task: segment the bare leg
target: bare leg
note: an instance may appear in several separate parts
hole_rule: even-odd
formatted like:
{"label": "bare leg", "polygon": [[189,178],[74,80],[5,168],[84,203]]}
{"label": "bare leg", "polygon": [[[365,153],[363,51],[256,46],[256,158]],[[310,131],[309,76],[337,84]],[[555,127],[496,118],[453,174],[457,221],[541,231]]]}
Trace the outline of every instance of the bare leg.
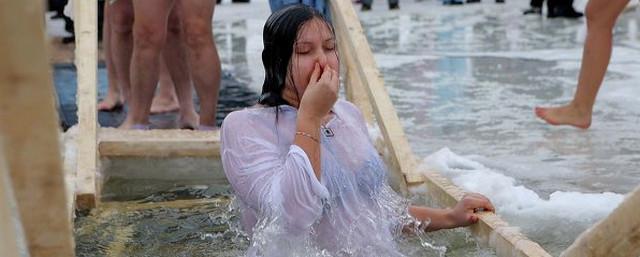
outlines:
{"label": "bare leg", "polygon": [[167,27],[167,36],[166,45],[163,51],[163,55],[166,61],[168,70],[174,82],[180,108],[180,116],[179,127],[193,129],[198,128],[199,117],[195,110],[193,100],[191,78],[186,60],[186,56],[185,47],[182,41],[181,35],[182,31],[181,25],[181,21],[178,15],[180,6],[176,3],[169,16],[169,21]]}
{"label": "bare leg", "polygon": [[221,72],[220,62],[213,36],[212,27],[212,20],[215,4],[215,0],[180,0],[175,3],[180,6],[179,15],[182,21],[183,37],[187,51],[187,58],[196,90],[200,101],[200,126],[216,127],[216,114],[217,110],[218,94],[220,86]]}
{"label": "bare leg", "polygon": [[128,103],[130,95],[130,65],[133,45],[132,28],[134,20],[133,8],[131,0],[119,0],[111,4],[107,3],[104,5],[109,5],[109,24],[111,32],[110,49],[112,53],[111,55],[113,59],[113,70],[115,71],[117,78],[117,84],[120,88],[121,96],[123,102]]}
{"label": "bare leg", "polygon": [[111,39],[111,28],[109,20],[109,14],[110,4],[105,2],[104,9],[103,46],[104,50],[106,66],[107,70],[108,82],[108,89],[106,97],[98,103],[98,111],[113,111],[120,108],[123,102],[121,98],[120,89],[117,82],[117,75],[113,61],[112,51],[111,47],[112,45],[110,41]]}
{"label": "bare leg", "polygon": [[134,45],[130,69],[131,71],[131,97],[129,103],[130,108],[125,121],[120,127],[127,129],[141,125],[148,125],[151,102],[158,82],[158,74],[159,58],[165,43],[168,16],[174,0],[133,0],[133,5],[135,20],[133,27],[134,41]]}
{"label": "bare leg", "polygon": [[586,9],[587,27],[587,35],[583,52],[583,58],[579,77],[578,84],[574,98],[569,104],[559,107],[549,108],[536,107],[535,111],[536,115],[551,125],[569,125],[584,129],[590,128],[591,123],[593,106],[599,89],[604,78],[610,59],[612,48],[612,31],[617,18],[624,9],[629,0],[590,0],[587,5]]}
{"label": "bare leg", "polygon": [[[166,62],[164,60],[161,56],[160,60],[158,89],[152,101],[150,112],[151,114],[160,113],[171,112],[179,110],[178,100],[174,88],[174,82],[167,68]],[[167,37],[167,45],[169,40]],[[166,48],[162,51],[166,51]]]}

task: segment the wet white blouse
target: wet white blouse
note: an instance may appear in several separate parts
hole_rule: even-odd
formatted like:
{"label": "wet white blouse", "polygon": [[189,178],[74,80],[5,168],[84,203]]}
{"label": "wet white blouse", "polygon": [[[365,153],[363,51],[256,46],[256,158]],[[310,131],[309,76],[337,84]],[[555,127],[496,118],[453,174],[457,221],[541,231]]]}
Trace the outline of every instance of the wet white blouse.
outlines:
{"label": "wet white blouse", "polygon": [[239,202],[243,229],[251,236],[251,243],[247,256],[402,256],[396,250],[394,239],[408,219],[407,210],[409,203],[398,196],[387,184],[385,166],[370,140],[365,122],[359,110],[348,101],[338,100],[333,109],[334,116],[325,126],[334,132],[331,137],[321,133],[321,165],[322,173],[320,182],[316,177],[306,153],[293,142],[296,129],[297,109],[289,106],[249,108],[229,114],[223,122],[221,136],[221,156],[224,170]]}

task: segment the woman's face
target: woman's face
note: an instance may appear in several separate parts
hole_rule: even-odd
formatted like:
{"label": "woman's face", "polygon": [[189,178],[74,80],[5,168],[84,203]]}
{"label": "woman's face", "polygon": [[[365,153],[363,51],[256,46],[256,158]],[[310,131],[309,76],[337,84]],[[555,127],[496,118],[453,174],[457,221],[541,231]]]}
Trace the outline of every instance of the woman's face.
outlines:
{"label": "woman's face", "polygon": [[290,63],[291,67],[288,72],[292,74],[287,74],[286,87],[285,91],[295,88],[299,97],[298,101],[301,99],[307,86],[316,63],[318,63],[323,71],[327,66],[339,72],[339,64],[336,49],[336,44],[335,39],[328,26],[321,20],[314,18],[303,25],[299,30],[297,39],[294,43],[293,52]]}

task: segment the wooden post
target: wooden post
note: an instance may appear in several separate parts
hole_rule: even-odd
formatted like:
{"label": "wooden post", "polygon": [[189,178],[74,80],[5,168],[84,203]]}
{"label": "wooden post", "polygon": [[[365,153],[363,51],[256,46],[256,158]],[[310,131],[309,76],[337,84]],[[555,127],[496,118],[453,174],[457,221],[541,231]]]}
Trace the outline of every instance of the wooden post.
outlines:
{"label": "wooden post", "polygon": [[638,186],[632,192],[628,194],[624,201],[609,215],[581,234],[561,255],[561,257],[636,257],[640,256],[640,186]]}
{"label": "wooden post", "polygon": [[60,156],[58,120],[53,99],[53,89],[45,39],[43,1],[26,1],[0,0],[0,76],[0,137],[3,141],[10,180],[14,191],[19,217],[23,224],[27,247],[31,257],[69,257],[74,255],[71,224],[69,211],[66,207],[65,187]]}
{"label": "wooden post", "polygon": [[2,142],[0,142],[0,250],[8,257],[20,257],[19,252],[18,242],[17,238],[18,234],[16,230],[15,217],[16,214],[14,209],[15,203],[15,199],[13,195],[13,190],[9,178],[8,167],[4,158],[5,153],[2,148]]}
{"label": "wooden post", "polygon": [[345,82],[345,90],[346,98],[360,109],[367,123],[371,124],[375,123],[373,111],[370,101],[361,77],[356,64],[353,59],[354,58],[350,52],[347,42],[349,40],[339,40],[348,36],[347,32],[345,27],[340,26],[335,28],[338,39],[338,46],[340,54],[341,64],[345,66],[346,75]]}
{"label": "wooden post", "polygon": [[76,207],[80,209],[87,209],[94,208],[98,200],[96,194],[100,191],[97,187],[96,176],[98,164],[97,151],[97,129],[98,125],[97,118],[97,59],[98,55],[97,32],[97,1],[93,0],[77,0],[73,2],[74,6],[76,47],[75,62],[77,70],[77,93],[78,119],[79,133],[77,139],[77,174]]}
{"label": "wooden post", "polygon": [[349,73],[354,72],[358,72],[363,84],[377,121],[385,142],[386,147],[389,151],[390,168],[398,174],[394,175],[405,179],[401,183],[400,188],[403,193],[407,193],[407,187],[406,183],[411,183],[422,182],[422,177],[412,174],[416,166],[416,161],[413,155],[396,112],[384,86],[383,79],[377,68],[376,63],[365,36],[356,13],[349,1],[337,0],[333,0],[329,2],[332,13],[333,22],[337,32],[341,33],[342,37],[337,39],[344,46],[341,55],[350,54],[354,57],[346,60],[352,60],[352,67],[357,67],[354,69],[349,69]]}

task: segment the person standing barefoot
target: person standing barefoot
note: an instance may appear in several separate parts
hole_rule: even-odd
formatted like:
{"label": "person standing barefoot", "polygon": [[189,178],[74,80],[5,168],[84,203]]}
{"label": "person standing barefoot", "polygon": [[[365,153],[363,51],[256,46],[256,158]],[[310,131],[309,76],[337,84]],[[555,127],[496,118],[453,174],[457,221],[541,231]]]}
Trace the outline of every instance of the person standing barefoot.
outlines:
{"label": "person standing barefoot", "polygon": [[[176,111],[180,109],[180,105],[178,104],[178,100],[175,89],[175,85],[170,74],[166,63],[162,57],[160,60],[158,89],[152,101],[150,112],[152,114],[156,114],[163,113],[172,112]],[[167,51],[167,47],[162,51]]]}
{"label": "person standing barefoot", "polygon": [[[128,59],[131,53],[127,54],[126,49],[122,49],[124,43],[126,46],[128,37],[130,40],[130,29],[133,19],[133,14],[130,5],[130,0],[120,0],[118,4],[116,1],[108,1],[104,6],[104,11],[103,44],[108,80],[108,86],[107,95],[99,102],[97,107],[98,111],[116,111],[121,109],[126,101],[126,97],[128,94],[128,88],[123,90],[123,85],[128,87],[128,83],[123,83],[120,77],[121,75],[117,72],[122,72],[122,68],[118,71],[117,65],[123,63],[119,60],[123,58]],[[125,55],[122,58],[123,50]],[[129,26],[129,29],[123,29]]]}
{"label": "person standing barefoot", "polygon": [[[217,128],[215,119],[220,81],[220,64],[212,33],[212,17],[215,4],[214,0],[133,0],[133,4],[135,16],[134,31],[134,48],[131,63],[131,73],[132,95],[130,106],[130,111],[120,128],[127,129],[148,129],[151,104],[158,80],[160,55],[163,54],[168,64],[168,68],[176,86],[176,91],[181,107],[181,113],[186,105],[191,99],[181,92],[191,92],[183,89],[191,89],[180,85],[186,84],[177,81],[188,81],[188,77],[182,79],[176,74],[191,74],[200,102],[200,111],[199,124],[191,120],[196,115],[181,115],[182,122],[184,127],[196,127],[207,130]],[[171,41],[171,36],[167,37],[169,15],[172,11],[174,7],[181,25],[181,31],[189,69],[187,73],[181,72],[176,72],[176,68],[184,68],[188,66],[175,63],[184,59],[179,58],[181,47],[175,48],[180,50],[161,53],[166,45],[178,45]],[[176,30],[169,28],[170,33]]]}
{"label": "person standing barefoot", "polygon": [[[160,66],[159,88],[156,97],[167,96],[167,93],[173,93],[179,105],[179,116],[178,127],[181,129],[199,129],[199,116],[195,109],[193,98],[193,86],[190,69],[186,57],[186,49],[183,38],[184,31],[182,27],[182,21],[177,3],[174,3],[174,7],[172,8],[168,19],[166,45],[163,50]],[[167,83],[163,83],[164,78],[169,77],[172,79],[172,86],[168,87]],[[155,110],[152,102],[151,113]]]}
{"label": "person standing barefoot", "polygon": [[535,107],[535,115],[551,125],[568,125],[583,129],[587,129],[591,126],[593,108],[597,94],[603,80],[611,57],[612,47],[613,28],[617,19],[626,6],[629,0],[589,0],[586,7],[587,35],[584,47],[581,67],[576,91],[573,100],[569,103],[563,106],[557,107]]}
{"label": "person standing barefoot", "polygon": [[182,36],[186,52],[186,58],[193,83],[199,99],[200,107],[199,125],[198,129],[203,130],[212,130],[217,129],[216,118],[218,97],[221,81],[221,66],[219,57],[213,36],[212,21],[216,2],[213,0],[181,0],[175,2],[181,24]]}

